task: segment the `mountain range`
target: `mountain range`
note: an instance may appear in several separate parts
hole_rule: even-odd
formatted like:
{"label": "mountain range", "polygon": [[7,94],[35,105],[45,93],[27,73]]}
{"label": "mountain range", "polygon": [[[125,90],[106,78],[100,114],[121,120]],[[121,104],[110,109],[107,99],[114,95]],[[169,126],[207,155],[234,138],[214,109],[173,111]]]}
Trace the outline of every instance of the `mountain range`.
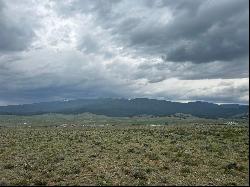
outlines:
{"label": "mountain range", "polygon": [[194,102],[183,103],[152,99],[145,98],[127,99],[122,99],[101,98],[97,99],[85,99],[69,100],[28,104],[18,105],[0,106],[0,115],[33,115],[49,113],[76,114],[84,113],[87,112],[99,115],[103,115],[115,117],[128,117],[141,115],[164,116],[179,113],[189,114],[194,116],[208,118],[227,118],[235,116],[248,115],[249,113],[249,105],[229,104],[220,104],[222,105],[211,103],[198,101]]}

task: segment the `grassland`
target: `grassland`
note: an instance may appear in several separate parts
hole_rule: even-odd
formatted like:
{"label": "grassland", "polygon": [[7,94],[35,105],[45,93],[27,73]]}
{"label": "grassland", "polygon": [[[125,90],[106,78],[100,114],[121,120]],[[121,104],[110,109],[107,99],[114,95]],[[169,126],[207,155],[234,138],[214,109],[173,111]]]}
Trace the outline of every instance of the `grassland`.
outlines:
{"label": "grassland", "polygon": [[[249,185],[248,177],[249,173],[249,129],[248,125],[193,125],[194,120],[188,125],[165,125],[161,126],[131,125],[81,126],[69,126],[63,127],[55,125],[53,126],[36,125],[32,126],[22,125],[17,125],[14,127],[5,126],[0,128],[0,181],[1,185]],[[129,119],[133,125],[132,119]],[[165,119],[159,122],[167,121]]]}
{"label": "grassland", "polygon": [[146,116],[124,117],[109,117],[101,115],[97,115],[86,113],[75,115],[71,115],[55,114],[51,113],[51,114],[38,115],[28,116],[1,115],[0,116],[0,126],[17,127],[22,127],[29,126],[33,127],[35,126],[46,127],[66,125],[67,126],[104,126],[128,126],[135,125],[133,126],[144,125],[184,125],[201,124],[205,124],[209,125],[214,124],[225,124],[231,121],[238,123],[236,124],[248,125],[248,118],[243,118],[225,119],[221,118],[217,119],[211,119],[199,118],[194,116],[183,114],[177,114],[169,116],[160,117]]}

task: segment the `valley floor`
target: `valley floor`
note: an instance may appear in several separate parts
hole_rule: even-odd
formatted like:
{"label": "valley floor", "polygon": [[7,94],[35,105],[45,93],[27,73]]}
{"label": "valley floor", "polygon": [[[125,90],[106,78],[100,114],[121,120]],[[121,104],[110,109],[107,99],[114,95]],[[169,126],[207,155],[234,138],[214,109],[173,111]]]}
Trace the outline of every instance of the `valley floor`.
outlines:
{"label": "valley floor", "polygon": [[0,185],[249,185],[248,174],[249,176],[249,130],[248,126],[218,125],[178,125],[176,126],[153,126],[92,127],[0,127]]}

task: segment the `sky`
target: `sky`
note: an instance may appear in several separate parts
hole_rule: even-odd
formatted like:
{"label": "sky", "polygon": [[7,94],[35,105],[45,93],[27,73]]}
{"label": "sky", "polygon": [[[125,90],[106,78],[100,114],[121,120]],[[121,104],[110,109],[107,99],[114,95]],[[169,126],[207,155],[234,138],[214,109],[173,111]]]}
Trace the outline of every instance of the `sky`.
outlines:
{"label": "sky", "polygon": [[125,0],[31,0],[0,0],[0,105],[7,105],[81,98],[132,98],[143,97],[183,102],[194,101],[204,101],[218,103],[234,103],[249,104],[249,0]]}

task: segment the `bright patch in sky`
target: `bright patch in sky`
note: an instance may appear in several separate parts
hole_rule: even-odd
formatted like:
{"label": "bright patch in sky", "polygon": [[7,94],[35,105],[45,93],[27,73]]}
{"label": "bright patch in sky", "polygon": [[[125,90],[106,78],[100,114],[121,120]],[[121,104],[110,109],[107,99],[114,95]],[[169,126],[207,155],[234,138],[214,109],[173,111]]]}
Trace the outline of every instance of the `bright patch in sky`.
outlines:
{"label": "bright patch in sky", "polygon": [[249,103],[249,4],[248,0],[206,0],[202,1],[196,0],[187,1],[183,0],[159,0],[155,1],[147,0],[69,0],[65,1],[53,0],[40,1],[36,0],[0,0],[0,105],[16,104],[69,99],[102,97],[122,97],[126,98],[145,97],[187,102],[197,100],[221,103]]}

